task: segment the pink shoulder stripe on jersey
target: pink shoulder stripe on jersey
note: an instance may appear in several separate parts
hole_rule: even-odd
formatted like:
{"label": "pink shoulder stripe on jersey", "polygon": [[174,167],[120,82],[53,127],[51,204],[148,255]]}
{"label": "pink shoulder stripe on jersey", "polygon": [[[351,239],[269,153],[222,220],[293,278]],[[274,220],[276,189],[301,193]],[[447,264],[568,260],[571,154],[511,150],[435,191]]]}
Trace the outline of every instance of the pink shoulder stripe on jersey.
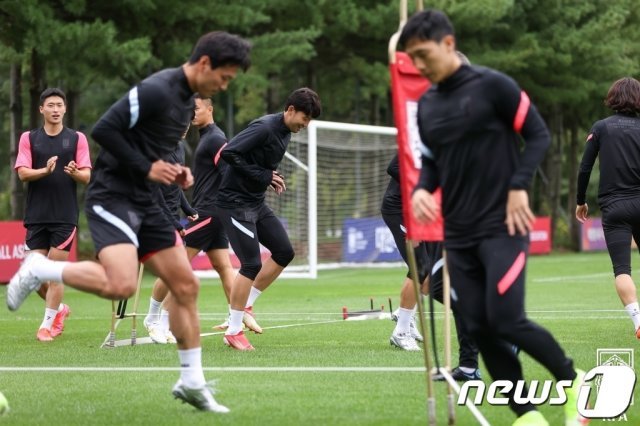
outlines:
{"label": "pink shoulder stripe on jersey", "polygon": [[218,163],[220,158],[221,152],[225,147],[227,144],[226,142],[218,151],[215,156],[214,159],[214,165],[216,165],[216,167]]}
{"label": "pink shoulder stripe on jersey", "polygon": [[514,120],[513,127],[516,132],[520,133],[526,118],[530,105],[530,100],[525,91],[521,91],[520,101]]}
{"label": "pink shoulder stripe on jersey", "polygon": [[82,132],[78,132],[78,141],[76,151],[76,164],[79,169],[92,167],[91,163],[90,154],[88,143],[86,136]]}
{"label": "pink shoulder stripe on jersey", "polygon": [[504,295],[514,283],[522,271],[525,265],[525,261],[526,257],[524,252],[520,252],[514,262],[506,273],[498,283],[497,288],[499,295]]}
{"label": "pink shoulder stripe on jersey", "polygon": [[212,219],[211,217],[210,217],[196,225],[185,230],[185,236],[190,234],[191,233],[196,231],[197,230],[202,228],[210,223]]}
{"label": "pink shoulder stripe on jersey", "polygon": [[61,244],[56,247],[58,249],[63,250],[69,245],[72,243],[74,238],[76,234],[77,227],[74,227],[74,228],[71,234],[68,239]]}
{"label": "pink shoulder stripe on jersey", "polygon": [[28,131],[21,134],[19,142],[18,152],[15,163],[14,168],[16,170],[21,167],[33,168],[30,141],[29,137],[30,133]]}
{"label": "pink shoulder stripe on jersey", "polygon": [[586,140],[587,142],[591,140],[593,137],[593,133],[590,133],[587,138]]}

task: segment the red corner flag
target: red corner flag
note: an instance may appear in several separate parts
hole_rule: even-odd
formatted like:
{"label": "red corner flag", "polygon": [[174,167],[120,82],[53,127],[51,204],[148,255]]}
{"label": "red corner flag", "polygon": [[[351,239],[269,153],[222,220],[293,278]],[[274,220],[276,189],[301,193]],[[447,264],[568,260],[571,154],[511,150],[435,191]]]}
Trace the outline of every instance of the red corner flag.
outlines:
{"label": "red corner flag", "polygon": [[[390,64],[392,97],[395,123],[398,130],[397,137],[401,184],[401,192],[403,207],[403,221],[407,230],[407,238],[416,241],[443,241],[443,221],[441,215],[435,222],[424,224],[416,221],[411,211],[411,195],[418,181],[421,167],[420,138],[417,126],[417,111],[418,101],[421,96],[430,86],[430,82],[419,73],[406,53],[402,52],[395,52],[395,61]],[[435,194],[437,201],[440,202],[441,197],[439,188]]]}

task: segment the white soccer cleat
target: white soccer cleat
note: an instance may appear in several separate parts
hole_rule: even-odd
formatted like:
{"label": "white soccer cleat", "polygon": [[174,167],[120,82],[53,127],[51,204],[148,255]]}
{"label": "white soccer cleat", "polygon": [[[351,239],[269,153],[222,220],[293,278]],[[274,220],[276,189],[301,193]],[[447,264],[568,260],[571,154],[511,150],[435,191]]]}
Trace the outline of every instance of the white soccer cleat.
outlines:
{"label": "white soccer cleat", "polygon": [[413,338],[414,339],[418,342],[422,342],[425,340],[424,339],[417,327],[416,320],[414,316],[411,320],[410,325],[410,333]]}
{"label": "white soccer cleat", "polygon": [[177,342],[177,341],[171,330],[167,329],[165,331],[165,336],[168,344],[176,344]]}
{"label": "white soccer cleat", "polygon": [[152,341],[159,344],[167,344],[168,342],[167,337],[165,331],[161,325],[159,321],[152,321],[149,317],[145,317],[143,323],[148,332],[148,334]]}
{"label": "white soccer cleat", "polygon": [[416,340],[412,337],[410,332],[404,333],[397,333],[394,331],[390,338],[390,345],[397,347],[406,351],[421,351],[420,347],[417,345]]}
{"label": "white soccer cleat", "polygon": [[244,309],[243,320],[244,325],[249,329],[255,333],[262,334],[263,331],[261,327],[255,319],[255,316],[253,312],[252,307],[248,307]]}
{"label": "white soccer cleat", "polygon": [[38,289],[42,282],[33,274],[32,269],[35,263],[48,260],[45,256],[37,252],[31,252],[24,260],[18,271],[16,273],[11,279],[9,284],[7,287],[7,298],[6,302],[9,310],[14,311],[18,309],[30,293]]}
{"label": "white soccer cleat", "polygon": [[180,400],[193,406],[199,410],[220,413],[227,413],[231,412],[228,408],[216,402],[213,396],[215,392],[214,389],[214,384],[211,382],[207,383],[204,387],[199,389],[187,388],[179,378],[172,391],[175,398]]}
{"label": "white soccer cleat", "polygon": [[223,323],[216,325],[212,327],[214,330],[218,330],[225,331],[228,329],[229,325],[229,318],[227,318]]}

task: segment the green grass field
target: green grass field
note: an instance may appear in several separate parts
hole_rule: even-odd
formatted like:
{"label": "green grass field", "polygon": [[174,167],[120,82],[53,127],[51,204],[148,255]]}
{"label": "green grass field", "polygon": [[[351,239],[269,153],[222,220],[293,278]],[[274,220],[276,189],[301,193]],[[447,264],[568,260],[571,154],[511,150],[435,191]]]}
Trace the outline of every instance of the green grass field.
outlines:
{"label": "green grass field", "polygon": [[[231,414],[219,415],[199,412],[173,399],[170,391],[179,374],[175,346],[150,344],[100,349],[110,326],[111,302],[69,289],[64,299],[73,309],[63,335],[50,344],[36,341],[35,334],[43,316],[43,301],[33,294],[16,314],[0,308],[0,389],[9,400],[11,412],[0,419],[2,425],[62,424],[67,425],[168,425],[179,424],[294,425],[411,425],[426,424],[425,376],[422,353],[408,353],[389,347],[388,339],[394,325],[390,320],[342,321],[341,310],[344,305],[353,310],[368,309],[370,296],[387,310],[388,296],[396,308],[404,269],[345,269],[321,272],[317,280],[279,280],[258,301],[255,308],[259,322],[266,329],[264,334],[248,336],[257,350],[243,354],[224,347],[221,335],[208,335],[202,338],[203,362],[207,379],[218,379],[218,401],[230,407]],[[530,317],[551,331],[580,368],[587,370],[597,365],[597,348],[636,348],[632,325],[615,294],[608,255],[600,254],[566,254],[531,258],[529,263],[527,308]],[[202,332],[207,333],[225,317],[226,305],[218,280],[203,280],[199,301]],[[485,404],[480,408],[492,425],[510,425],[516,417],[505,407],[491,407]],[[521,354],[527,380],[550,378],[549,374],[525,355]],[[446,386],[436,384],[438,424],[446,424]],[[552,426],[563,424],[562,407],[540,407]],[[140,311],[146,312],[153,278],[147,275],[143,285]],[[458,425],[477,424],[466,408],[457,407]],[[627,411],[627,424],[640,424],[640,410],[636,404]],[[440,356],[442,360],[442,306],[436,305]],[[123,320],[118,329],[118,339],[129,337],[131,320]],[[0,288],[0,306],[5,307],[5,289]],[[139,320],[139,335],[147,335]]]}

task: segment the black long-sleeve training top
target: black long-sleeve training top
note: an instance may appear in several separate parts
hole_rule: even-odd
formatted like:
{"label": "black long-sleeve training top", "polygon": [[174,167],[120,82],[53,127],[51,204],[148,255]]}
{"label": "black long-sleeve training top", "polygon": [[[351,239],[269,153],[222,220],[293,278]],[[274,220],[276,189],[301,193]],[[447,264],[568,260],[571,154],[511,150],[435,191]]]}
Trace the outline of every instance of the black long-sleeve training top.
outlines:
{"label": "black long-sleeve training top", "polygon": [[618,113],[607,118],[594,123],[588,136],[579,171],[577,193],[577,205],[583,205],[586,201],[586,193],[592,169],[596,159],[600,155],[599,167],[600,177],[598,196],[598,203],[601,208],[605,207],[615,201],[626,199],[636,198],[640,196],[640,118],[633,115]]}
{"label": "black long-sleeve training top", "polygon": [[272,180],[273,171],[277,169],[284,156],[291,137],[291,132],[284,122],[284,113],[277,113],[264,116],[251,122],[248,127],[232,138],[222,151],[221,156],[228,166],[224,171],[218,194],[217,201],[218,206],[228,208],[254,206],[264,202],[266,192]]}
{"label": "black long-sleeve training top", "polygon": [[381,213],[386,214],[402,214],[402,203],[400,181],[400,171],[398,154],[396,154],[390,162],[387,168],[387,174],[391,177],[384,195],[381,206]]}
{"label": "black long-sleeve training top", "polygon": [[200,140],[194,154],[194,178],[193,205],[201,217],[210,217],[214,215],[215,207],[215,199],[220,183],[225,162],[221,160],[221,151],[227,142],[226,134],[214,123],[213,123],[199,129]]}
{"label": "black long-sleeve training top", "polygon": [[[159,185],[160,190],[159,201],[161,207],[176,229],[180,230],[184,228],[180,222],[180,209],[187,216],[193,216],[198,213],[189,203],[182,188],[175,184],[169,185]],[[184,141],[180,141],[176,149],[169,157],[167,161],[174,164],[185,165],[185,154]]]}
{"label": "black long-sleeve training top", "polygon": [[[440,84],[432,86],[420,99],[418,107],[418,124],[423,146],[423,162],[419,186],[433,192],[438,186],[442,187],[445,228],[445,244],[452,248],[470,247],[482,238],[508,234],[505,222],[508,191],[512,189],[528,189],[535,171],[551,141],[547,127],[524,91],[509,77],[497,71],[482,67],[463,65],[452,75]],[[521,150],[522,139],[525,143]]]}
{"label": "black long-sleeve training top", "polygon": [[154,201],[157,184],[146,179],[153,162],[160,159],[167,160],[174,151],[193,115],[194,105],[193,93],[189,87],[183,68],[164,69],[146,78],[110,107],[94,126],[91,136],[102,147],[96,161],[88,191],[89,197],[115,193],[127,197],[133,201],[143,205]]}

